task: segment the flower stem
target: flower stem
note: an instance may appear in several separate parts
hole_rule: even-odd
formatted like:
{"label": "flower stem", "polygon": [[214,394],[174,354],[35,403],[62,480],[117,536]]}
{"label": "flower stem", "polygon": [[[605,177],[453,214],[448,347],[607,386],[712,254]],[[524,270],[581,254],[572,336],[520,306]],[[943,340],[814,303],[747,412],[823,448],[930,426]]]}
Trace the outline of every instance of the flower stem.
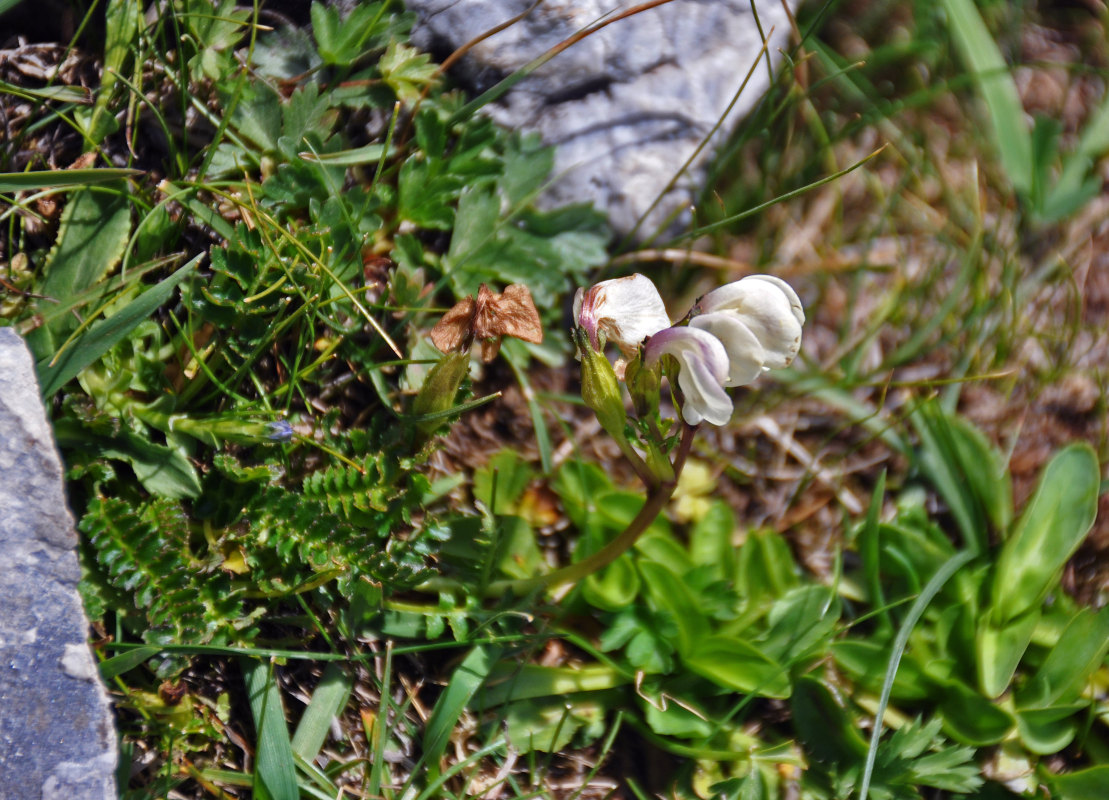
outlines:
{"label": "flower stem", "polygon": [[673,479],[655,483],[654,487],[650,489],[646,502],[624,531],[601,549],[580,561],[546,574],[526,579],[496,581],[486,586],[485,595],[497,597],[507,594],[523,595],[538,590],[575,583],[607,566],[632,547],[645,530],[651,525],[673,495],[679,476],[690,451],[697,427],[683,423],[682,436],[675,455]]}

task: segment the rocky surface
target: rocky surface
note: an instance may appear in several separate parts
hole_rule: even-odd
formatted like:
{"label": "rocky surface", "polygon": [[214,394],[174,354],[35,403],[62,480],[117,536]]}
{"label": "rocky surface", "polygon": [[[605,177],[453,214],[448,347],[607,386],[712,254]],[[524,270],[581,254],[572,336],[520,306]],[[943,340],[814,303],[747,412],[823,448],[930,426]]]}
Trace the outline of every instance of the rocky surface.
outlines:
{"label": "rocky surface", "polygon": [[76,589],[80,573],[76,554],[77,538],[63,491],[62,468],[42,406],[30,354],[14,330],[0,327],[0,473],[5,477],[0,490],[0,655],[0,798],[33,798],[75,800],[117,797],[114,781],[117,751],[112,712],[87,640],[88,624]]}
{"label": "rocky surface", "polygon": [[[676,0],[618,20],[572,45],[518,84],[501,100],[487,107],[492,116],[507,127],[539,132],[547,143],[557,145],[555,182],[543,201],[550,205],[589,200],[608,212],[614,228],[621,234],[630,232],[725,113],[759,53],[763,41],[749,0]],[[413,39],[418,45],[444,55],[535,6],[523,19],[477,44],[460,64],[457,76],[474,91],[482,91],[587,26],[637,5],[627,0],[447,0],[408,0],[408,6],[421,16]],[[705,161],[736,121],[757,103],[769,84],[769,71],[761,63],[708,146],[641,226],[639,237],[651,233],[692,202],[703,181]],[[769,38],[772,61],[786,44],[790,24],[780,0],[757,0],[758,19]]]}

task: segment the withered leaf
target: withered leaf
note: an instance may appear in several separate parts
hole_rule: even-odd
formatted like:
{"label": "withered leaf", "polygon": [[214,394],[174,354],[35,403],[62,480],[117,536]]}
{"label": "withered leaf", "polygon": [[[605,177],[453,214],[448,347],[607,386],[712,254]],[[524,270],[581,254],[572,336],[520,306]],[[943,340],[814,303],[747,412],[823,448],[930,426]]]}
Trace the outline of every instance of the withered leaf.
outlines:
{"label": "withered leaf", "polygon": [[472,331],[475,303],[473,297],[466,297],[453,306],[434,327],[430,333],[430,337],[434,345],[441,351],[446,353],[461,349],[468,338],[472,340]]}
{"label": "withered leaf", "polygon": [[475,298],[464,298],[448,311],[431,332],[432,342],[443,352],[468,348],[476,338],[482,342],[482,360],[490,362],[498,353],[501,337],[510,336],[536,344],[543,341],[542,325],[529,289],[524,284],[512,284],[501,294],[495,294],[483,283]]}

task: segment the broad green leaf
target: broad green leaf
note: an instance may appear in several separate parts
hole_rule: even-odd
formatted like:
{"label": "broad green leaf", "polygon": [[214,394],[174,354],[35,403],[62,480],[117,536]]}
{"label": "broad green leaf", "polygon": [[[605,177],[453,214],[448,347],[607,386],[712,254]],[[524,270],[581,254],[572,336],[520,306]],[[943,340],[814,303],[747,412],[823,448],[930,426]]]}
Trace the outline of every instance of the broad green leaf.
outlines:
{"label": "broad green leaf", "polygon": [[1078,714],[1088,708],[1088,703],[1082,702],[1036,709],[1018,709],[1015,713],[1020,740],[1028,750],[1038,755],[1047,755],[1057,753],[1072,741],[1082,720]]}
{"label": "broad green leaf", "polygon": [[1027,198],[1032,189],[1032,147],[1030,134],[1024,119],[1024,112],[1014,80],[996,42],[987,29],[972,0],[941,0],[947,15],[949,30],[960,56],[970,69],[973,78],[986,104],[1001,163],[1016,191]]}
{"label": "broad green leaf", "polygon": [[1036,491],[998,556],[992,582],[990,618],[996,626],[1002,626],[1040,605],[1049,592],[1055,588],[1064,565],[1085,538],[1096,516],[1100,474],[1097,456],[1089,445],[1081,443],[1065,447],[1047,465]]}
{"label": "broad green leaf", "polygon": [[1002,741],[1012,729],[1015,721],[1008,713],[960,681],[952,679],[941,686],[939,710],[943,717],[945,731],[956,741],[978,747],[988,746]]}
{"label": "broad green leaf", "polygon": [[1109,605],[1096,612],[1087,608],[1079,609],[1055,645],[1051,649],[1037,672],[1017,694],[1017,708],[1040,708],[1075,700],[1086,687],[1086,682],[1102,663],[1109,649]]}
{"label": "broad green leaf", "polygon": [[475,472],[473,480],[473,494],[475,499],[481,501],[492,514],[510,514],[515,512],[516,502],[534,476],[534,472],[527,463],[512,449],[506,449],[499,452],[483,467]]}
{"label": "broad green leaf", "polygon": [[0,173],[0,192],[33,191],[43,189],[66,187],[78,187],[108,182],[143,174],[141,170],[121,168],[94,168],[92,169],[54,170],[13,173]]}
{"label": "broad green leaf", "polygon": [[241,663],[247,686],[249,700],[257,736],[253,785],[254,797],[260,800],[299,800],[300,794],[297,782],[292,749],[280,693],[273,672],[272,664],[253,659],[241,659]]}
{"label": "broad green leaf", "polygon": [[62,304],[101,281],[112,267],[119,263],[125,249],[131,226],[129,198],[121,192],[92,189],[82,189],[71,196],[60,218],[58,239],[47,259],[44,269],[44,279],[39,291]]}
{"label": "broad green leaf", "polygon": [[674,736],[682,738],[701,738],[706,739],[714,733],[714,727],[708,720],[686,707],[664,696],[648,701],[640,692],[640,704],[646,723],[655,733],[665,736]]}
{"label": "broad green leaf", "polygon": [[771,629],[759,642],[760,648],[770,657],[782,663],[793,664],[802,659],[809,659],[824,652],[829,644],[838,624],[840,608],[839,599],[830,587],[817,584],[797,588],[788,593],[771,607],[766,620]]}
{"label": "broad green leaf", "polygon": [[576,734],[585,729],[586,739],[593,739],[603,733],[605,706],[594,699],[568,698],[555,702],[542,702],[535,700],[512,703],[505,712],[504,719],[506,738],[518,752],[525,753],[532,751],[557,752],[567,747]]}
{"label": "broad green leaf", "polygon": [[976,639],[978,678],[982,691],[989,697],[998,697],[1007,689],[1028,646],[1040,617],[1040,610],[1032,610],[1022,616],[999,625],[994,623],[987,612],[979,623]]}
{"label": "broad green leaf", "polygon": [[312,694],[309,704],[302,714],[291,743],[293,751],[304,760],[310,762],[316,758],[327,737],[332,721],[346,705],[352,689],[352,678],[338,662],[331,662],[325,669]]}
{"label": "broad green leaf", "polygon": [[701,613],[696,600],[682,579],[667,567],[652,561],[640,560],[638,565],[642,579],[643,590],[654,608],[667,612],[677,627],[677,650],[684,657],[695,649],[702,647],[710,628],[708,619]]}
{"label": "broad green leaf", "polygon": [[1059,800],[1104,800],[1109,792],[1109,765],[1099,765],[1065,774],[1049,776],[1048,781],[1053,790],[1053,797]]}
{"label": "broad green leaf", "polygon": [[723,580],[729,575],[735,558],[735,548],[732,543],[732,539],[736,524],[734,514],[729,506],[721,501],[715,501],[709,507],[707,511],[695,524],[690,534],[689,552],[694,565],[711,567],[713,576]]}
{"label": "broad green leaf", "polygon": [[625,553],[603,569],[586,577],[582,585],[583,596],[590,604],[600,609],[610,611],[619,611],[633,602],[641,586],[637,569],[630,555]]}
{"label": "broad green leaf", "polygon": [[48,398],[84,369],[93,363],[124,338],[141,322],[167,301],[178,284],[190,275],[204,255],[196,257],[161,282],[142,293],[117,312],[89,327],[56,358],[50,353],[36,363],[43,398]]}
{"label": "broad green leaf", "polygon": [[598,664],[584,666],[579,668],[559,667],[550,667],[527,663],[522,664],[506,662],[489,667],[488,678],[480,691],[473,694],[472,707],[483,709],[521,700],[560,696],[584,692],[598,692],[631,683],[632,678],[604,665]]}
{"label": "broad green leaf", "polygon": [[[890,641],[886,639],[884,643],[868,640],[846,639],[832,644],[832,651],[837,663],[852,679],[871,692],[880,691],[889,656]],[[915,659],[908,657],[902,659],[892,685],[891,695],[894,699],[905,702],[919,701],[928,698],[931,685],[930,681]]]}
{"label": "broad green leaf", "polygon": [[737,637],[710,635],[695,641],[690,652],[682,656],[683,663],[692,671],[709,679],[722,686],[742,692],[766,697],[789,698],[791,690],[788,670],[753,645]]}
{"label": "broad green leaf", "polygon": [[805,745],[806,755],[821,761],[848,766],[861,763],[867,752],[867,745],[856,724],[838,697],[834,695],[825,683],[809,675],[796,680],[790,704],[794,728],[799,738]]}

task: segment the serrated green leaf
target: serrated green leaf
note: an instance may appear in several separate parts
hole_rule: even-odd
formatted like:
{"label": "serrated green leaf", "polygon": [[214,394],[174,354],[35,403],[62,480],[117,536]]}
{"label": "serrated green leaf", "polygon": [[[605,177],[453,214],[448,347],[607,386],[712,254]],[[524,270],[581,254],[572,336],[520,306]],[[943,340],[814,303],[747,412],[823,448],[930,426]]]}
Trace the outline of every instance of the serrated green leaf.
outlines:
{"label": "serrated green leaf", "polygon": [[388,47],[378,63],[378,67],[385,81],[394,91],[399,99],[406,104],[412,104],[419,99],[423,90],[438,74],[438,66],[432,62],[429,55],[398,41],[393,41]]}

